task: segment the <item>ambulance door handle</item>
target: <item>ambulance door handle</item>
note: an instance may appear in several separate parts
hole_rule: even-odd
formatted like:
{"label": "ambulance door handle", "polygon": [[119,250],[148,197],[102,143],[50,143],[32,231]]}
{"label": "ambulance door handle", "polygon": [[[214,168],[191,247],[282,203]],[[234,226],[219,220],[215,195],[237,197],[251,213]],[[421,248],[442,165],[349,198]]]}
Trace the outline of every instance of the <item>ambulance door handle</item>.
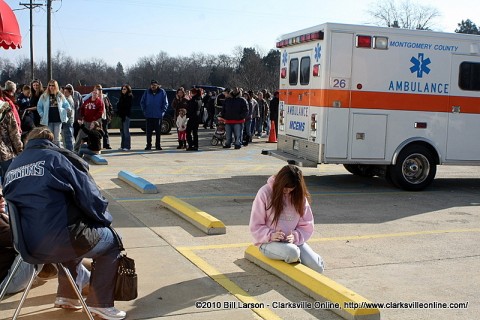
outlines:
{"label": "ambulance door handle", "polygon": [[459,106],[452,106],[452,113],[460,113],[461,111],[461,107]]}

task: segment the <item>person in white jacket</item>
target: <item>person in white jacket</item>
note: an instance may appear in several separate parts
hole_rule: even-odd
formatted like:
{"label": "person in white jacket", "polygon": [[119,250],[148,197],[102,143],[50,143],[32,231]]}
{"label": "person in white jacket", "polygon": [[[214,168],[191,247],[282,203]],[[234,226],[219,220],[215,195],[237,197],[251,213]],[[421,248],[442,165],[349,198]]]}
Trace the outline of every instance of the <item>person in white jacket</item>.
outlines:
{"label": "person in white jacket", "polygon": [[312,211],[308,200],[310,196],[307,190],[301,170],[293,165],[285,165],[276,175],[269,178],[266,185],[260,188],[253,202],[249,226],[252,235],[260,251],[269,258],[277,260],[282,260],[288,263],[299,262],[316,271],[322,273],[324,269],[324,261],[306,242],[314,232],[314,220]]}
{"label": "person in white jacket", "polygon": [[37,110],[41,118],[40,123],[42,125],[48,126],[54,135],[53,143],[60,147],[62,147],[60,139],[60,134],[62,123],[66,123],[68,119],[68,114],[71,110],[71,107],[64,95],[60,91],[59,86],[57,81],[52,79],[48,82],[48,86],[40,98],[37,105]]}
{"label": "person in white jacket", "polygon": [[182,149],[187,147],[186,134],[186,129],[188,121],[188,119],[186,116],[186,109],[182,108],[183,109],[179,109],[179,113],[177,117],[176,122],[178,137],[179,147],[178,145],[177,149]]}

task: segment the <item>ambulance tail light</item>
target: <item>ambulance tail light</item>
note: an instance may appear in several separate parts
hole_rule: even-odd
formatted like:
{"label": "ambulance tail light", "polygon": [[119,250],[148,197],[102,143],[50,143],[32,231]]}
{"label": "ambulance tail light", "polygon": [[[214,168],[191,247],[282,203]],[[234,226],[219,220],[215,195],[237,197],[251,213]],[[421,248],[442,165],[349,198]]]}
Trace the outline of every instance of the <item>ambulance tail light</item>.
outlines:
{"label": "ambulance tail light", "polygon": [[374,44],[373,48],[376,49],[380,49],[384,50],[388,49],[388,39],[387,37],[379,36],[375,36],[374,39]]}
{"label": "ambulance tail light", "polygon": [[317,114],[311,114],[311,118],[310,127],[311,136],[316,136],[317,126]]}
{"label": "ambulance tail light", "polygon": [[356,40],[356,47],[361,48],[372,48],[372,38],[371,36],[361,35],[357,35]]}
{"label": "ambulance tail light", "polygon": [[281,69],[281,78],[284,79],[286,78],[287,74],[287,67],[286,69],[285,67]]}
{"label": "ambulance tail light", "polygon": [[313,76],[316,77],[320,76],[320,64],[315,64],[313,67]]}
{"label": "ambulance tail light", "polygon": [[279,117],[279,131],[285,131],[285,117],[284,104],[282,103],[280,104]]}

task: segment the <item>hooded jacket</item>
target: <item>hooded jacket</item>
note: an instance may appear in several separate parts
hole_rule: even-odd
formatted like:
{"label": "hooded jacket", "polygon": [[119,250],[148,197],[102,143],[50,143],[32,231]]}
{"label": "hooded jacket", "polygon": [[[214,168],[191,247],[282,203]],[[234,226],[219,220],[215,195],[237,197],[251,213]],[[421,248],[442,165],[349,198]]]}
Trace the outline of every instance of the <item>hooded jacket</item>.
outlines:
{"label": "hooded jacket", "polygon": [[284,195],[284,206],[283,211],[280,216],[277,225],[273,225],[273,208],[267,209],[271,200],[273,188],[273,184],[275,177],[271,176],[268,180],[266,185],[260,188],[253,202],[249,226],[252,235],[257,246],[271,241],[271,234],[277,231],[281,230],[288,236],[291,232],[294,236],[294,244],[301,245],[309,239],[313,233],[314,229],[314,222],[312,210],[306,198],[303,218],[299,215],[295,208],[289,200],[289,195]]}
{"label": "hooded jacket", "polygon": [[65,156],[58,149],[51,141],[44,139],[33,139],[28,142],[24,151],[14,159],[5,176],[4,185],[4,192],[6,199],[15,204],[21,214],[21,223],[26,244],[30,254],[46,263],[58,262],[60,257],[63,262],[77,258],[92,249],[99,242],[99,233],[97,228],[106,227],[111,224],[112,218],[107,209],[108,202],[104,199],[96,185],[86,170],[76,166]]}

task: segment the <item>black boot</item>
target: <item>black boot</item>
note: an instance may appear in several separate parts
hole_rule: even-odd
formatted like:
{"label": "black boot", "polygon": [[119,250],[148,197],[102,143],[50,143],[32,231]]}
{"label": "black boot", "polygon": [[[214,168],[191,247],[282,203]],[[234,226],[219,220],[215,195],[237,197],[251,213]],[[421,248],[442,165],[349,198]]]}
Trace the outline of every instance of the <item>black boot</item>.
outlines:
{"label": "black boot", "polygon": [[176,149],[182,149],[183,147],[183,141],[179,140],[178,141],[178,145]]}

